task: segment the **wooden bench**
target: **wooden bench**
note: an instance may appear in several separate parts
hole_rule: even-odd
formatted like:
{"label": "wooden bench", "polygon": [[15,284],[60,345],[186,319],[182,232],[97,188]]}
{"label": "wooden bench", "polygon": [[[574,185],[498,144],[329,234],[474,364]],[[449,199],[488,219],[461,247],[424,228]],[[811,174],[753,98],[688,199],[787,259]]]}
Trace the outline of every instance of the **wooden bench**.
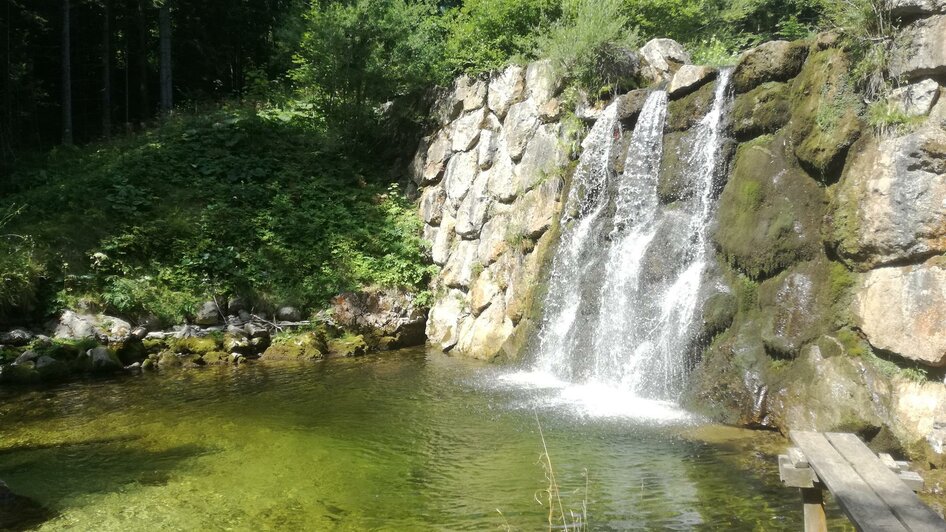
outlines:
{"label": "wooden bench", "polygon": [[841,433],[825,433],[794,431],[789,435],[796,447],[790,448],[787,454],[778,456],[781,480],[788,486],[800,488],[804,507],[805,531],[827,531],[823,501],[823,489],[827,488],[834,496],[838,504],[858,530],[867,531],[946,531],[946,522],[918,498],[914,492],[922,488],[922,479],[918,474],[907,470],[905,462],[896,462],[888,455],[876,456],[856,435]]}

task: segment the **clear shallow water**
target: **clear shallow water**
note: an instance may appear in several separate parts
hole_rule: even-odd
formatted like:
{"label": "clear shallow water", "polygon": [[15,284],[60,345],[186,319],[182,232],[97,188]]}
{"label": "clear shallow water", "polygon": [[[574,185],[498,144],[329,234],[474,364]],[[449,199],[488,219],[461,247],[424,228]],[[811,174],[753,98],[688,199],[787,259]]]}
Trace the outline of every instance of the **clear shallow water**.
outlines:
{"label": "clear shallow water", "polygon": [[591,530],[799,530],[800,506],[796,492],[780,487],[773,459],[757,449],[775,436],[708,427],[667,403],[640,401],[627,408],[627,397],[594,385],[573,386],[535,374],[502,375],[502,369],[420,350],[407,350],[382,356],[327,361],[299,366],[263,366],[196,370],[103,381],[86,381],[38,391],[0,389],[0,475],[15,491],[43,503],[53,514],[39,529],[137,530],[141,529],[482,530],[510,527],[520,530],[547,529],[547,510],[534,500],[548,484],[538,458],[543,450],[534,416],[541,421],[567,511],[586,502]]}

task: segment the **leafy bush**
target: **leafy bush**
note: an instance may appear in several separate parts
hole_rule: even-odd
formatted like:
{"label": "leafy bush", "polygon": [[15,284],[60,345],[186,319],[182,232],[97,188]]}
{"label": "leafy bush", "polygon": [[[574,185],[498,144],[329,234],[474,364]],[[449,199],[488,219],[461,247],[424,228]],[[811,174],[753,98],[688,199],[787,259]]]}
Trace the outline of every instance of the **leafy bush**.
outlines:
{"label": "leafy bush", "polygon": [[33,240],[29,235],[21,234],[7,233],[6,228],[20,211],[12,205],[0,211],[0,320],[17,317],[16,312],[31,313],[37,303],[38,293],[38,286],[45,273],[44,267],[35,257]]}
{"label": "leafy bush", "polygon": [[888,0],[847,0],[835,1],[825,0],[823,4],[823,26],[838,33],[846,50],[853,61],[852,75],[858,89],[870,100],[876,100],[886,95],[889,89],[887,66],[890,49],[896,29],[890,17]]}
{"label": "leafy bush", "polygon": [[631,88],[635,82],[637,59],[631,52],[640,45],[636,31],[627,29],[629,20],[622,12],[622,0],[565,0],[563,8],[563,15],[550,29],[547,34],[538,38],[537,47],[540,56],[551,59],[564,75],[573,79],[586,88],[595,90],[603,86],[610,86],[616,90]]}
{"label": "leafy bush", "polygon": [[34,168],[19,170],[14,180],[18,187],[3,201],[28,205],[10,224],[10,231],[30,237],[36,246],[16,244],[22,253],[2,253],[0,268],[25,276],[19,284],[4,283],[3,299],[9,305],[21,304],[6,292],[38,281],[44,264],[61,303],[87,297],[129,317],[155,316],[166,322],[176,322],[192,312],[198,302],[214,295],[240,294],[262,303],[287,303],[318,308],[337,292],[373,286],[423,290],[431,273],[420,236],[420,223],[410,203],[389,183],[390,163],[364,156],[358,159],[326,142],[317,119],[296,108],[255,110],[237,108],[196,116],[179,116],[156,130],[116,142],[74,151],[54,153]]}
{"label": "leafy bush", "polygon": [[561,0],[466,0],[461,7],[448,12],[445,23],[448,31],[444,49],[445,62],[449,71],[458,72],[477,73],[500,68],[511,62],[521,62],[531,57],[535,49],[538,36],[547,32],[549,28],[561,15]]}

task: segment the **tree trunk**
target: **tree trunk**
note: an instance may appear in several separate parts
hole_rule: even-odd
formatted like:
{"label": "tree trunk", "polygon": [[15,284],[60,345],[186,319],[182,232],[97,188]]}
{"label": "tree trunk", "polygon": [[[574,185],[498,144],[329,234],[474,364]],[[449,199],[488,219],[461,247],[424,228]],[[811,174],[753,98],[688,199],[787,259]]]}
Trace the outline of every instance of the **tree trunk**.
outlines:
{"label": "tree trunk", "polygon": [[111,112],[112,102],[111,79],[111,12],[109,0],[103,0],[104,15],[103,28],[102,79],[103,90],[102,97],[102,119],[103,135],[107,138],[111,136],[111,129],[112,123]]}
{"label": "tree trunk", "polygon": [[162,114],[166,116],[170,114],[173,106],[172,85],[171,44],[171,22],[169,9],[169,5],[170,0],[166,0],[160,7],[159,16],[160,54],[160,100]]}
{"label": "tree trunk", "polygon": [[70,0],[63,0],[62,5],[62,19],[61,53],[62,83],[61,91],[62,105],[62,143],[67,146],[73,144],[72,98],[71,75],[71,46],[70,9]]}
{"label": "tree trunk", "polygon": [[147,57],[149,48],[147,44],[147,26],[145,20],[145,0],[138,0],[136,19],[139,44],[137,52],[138,80],[139,106],[138,112],[139,120],[141,127],[150,117],[150,106],[148,90],[148,72]]}

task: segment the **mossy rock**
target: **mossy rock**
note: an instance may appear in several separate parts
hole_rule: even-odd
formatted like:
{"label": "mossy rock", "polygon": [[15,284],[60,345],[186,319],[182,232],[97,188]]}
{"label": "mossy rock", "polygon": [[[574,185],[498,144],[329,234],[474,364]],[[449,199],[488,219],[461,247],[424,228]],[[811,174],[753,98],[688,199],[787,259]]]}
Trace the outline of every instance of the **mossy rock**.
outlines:
{"label": "mossy rock", "polygon": [[203,365],[203,361],[200,354],[192,353],[179,353],[170,351],[166,351],[159,354],[157,357],[156,365],[162,368],[179,368],[183,367],[188,368],[197,367]]}
{"label": "mossy rock", "polygon": [[71,368],[67,362],[53,358],[47,355],[42,355],[36,362],[34,367],[44,381],[55,381],[64,379],[71,374]]}
{"label": "mossy rock", "polygon": [[158,338],[146,338],[142,340],[142,345],[148,354],[156,354],[169,348],[170,341],[168,339]]}
{"label": "mossy rock", "polygon": [[118,345],[113,346],[115,349],[117,354],[123,365],[127,366],[136,362],[140,362],[146,358],[147,358],[148,352],[143,343],[139,340],[132,338]]}
{"label": "mossy rock", "polygon": [[323,358],[328,349],[325,332],[320,330],[288,335],[284,334],[276,336],[262,354],[261,359],[281,361],[286,360],[315,360]]}
{"label": "mossy rock", "polygon": [[32,384],[40,381],[41,377],[40,373],[36,370],[34,365],[31,361],[30,363],[21,364],[17,365],[9,364],[0,367],[0,383],[9,384]]}
{"label": "mossy rock", "polygon": [[703,305],[702,320],[703,318],[702,331],[703,338],[710,338],[730,327],[739,309],[738,300],[735,294],[725,292],[722,292],[711,295]]}
{"label": "mossy rock", "polygon": [[776,277],[765,281],[759,287],[759,308],[761,327],[761,337],[768,352],[776,357],[791,358],[798,356],[805,345],[845,324],[848,319],[848,308],[850,300],[850,289],[854,286],[849,273],[843,265],[832,262],[822,255],[814,260],[793,266]]}
{"label": "mossy rock", "polygon": [[735,91],[741,93],[751,90],[763,83],[774,81],[786,81],[796,76],[802,68],[808,54],[809,44],[804,41],[770,41],[746,52],[741,56],[732,74],[732,84]]}
{"label": "mossy rock", "polygon": [[850,62],[840,49],[828,49],[810,55],[791,88],[791,117],[789,125],[789,140],[795,148],[795,155],[808,171],[825,182],[833,182],[839,176],[847,151],[860,135],[863,125],[860,116],[863,105],[857,97],[849,76]]}
{"label": "mossy rock", "polygon": [[244,356],[254,357],[265,351],[271,344],[270,338],[265,336],[261,337],[250,338],[242,335],[226,334],[222,343],[222,349],[229,353],[237,353]]}
{"label": "mossy rock", "polygon": [[767,355],[758,332],[758,324],[750,320],[734,323],[730,329],[715,338],[690,376],[689,385],[682,400],[686,407],[720,423],[761,427],[772,427],[769,417],[768,392],[768,383],[772,380],[773,362]]}
{"label": "mossy rock", "polygon": [[747,93],[737,96],[733,104],[731,128],[733,135],[739,140],[747,140],[763,134],[773,133],[788,123],[791,108],[789,97],[789,84],[779,82],[770,82],[761,85]]}
{"label": "mossy rock", "polygon": [[826,195],[824,189],[802,171],[784,151],[785,142],[782,133],[773,137],[765,136],[740,146],[736,154],[733,170],[719,200],[719,221],[714,237],[721,252],[728,262],[754,279],[767,278],[795,263],[814,258],[821,248],[821,225],[826,206]]}
{"label": "mossy rock", "polygon": [[201,360],[206,365],[229,365],[231,362],[231,357],[229,353],[222,351],[212,351],[202,355]]}
{"label": "mossy rock", "polygon": [[182,354],[191,354],[200,355],[221,349],[222,343],[219,336],[211,335],[201,337],[193,337],[174,339],[168,343],[168,350]]}
{"label": "mossy rock", "polygon": [[689,129],[698,123],[712,107],[717,82],[714,81],[706,84],[696,91],[684,97],[669,103],[665,129],[668,132],[681,131]]}
{"label": "mossy rock", "polygon": [[340,338],[336,338],[328,340],[328,350],[332,355],[345,357],[360,356],[365,354],[369,351],[369,347],[362,335],[347,335]]}

